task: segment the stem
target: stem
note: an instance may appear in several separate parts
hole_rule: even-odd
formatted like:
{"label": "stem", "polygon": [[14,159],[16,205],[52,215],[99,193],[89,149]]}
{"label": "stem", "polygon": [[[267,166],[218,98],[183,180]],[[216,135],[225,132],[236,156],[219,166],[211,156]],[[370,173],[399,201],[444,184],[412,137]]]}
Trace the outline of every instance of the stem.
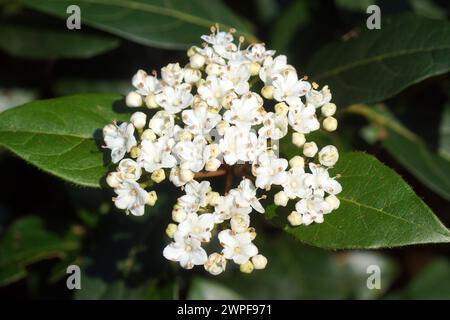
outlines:
{"label": "stem", "polygon": [[222,176],[227,174],[227,170],[225,169],[220,169],[216,171],[206,172],[199,172],[195,174],[195,177],[198,178],[202,179],[203,178],[215,177]]}

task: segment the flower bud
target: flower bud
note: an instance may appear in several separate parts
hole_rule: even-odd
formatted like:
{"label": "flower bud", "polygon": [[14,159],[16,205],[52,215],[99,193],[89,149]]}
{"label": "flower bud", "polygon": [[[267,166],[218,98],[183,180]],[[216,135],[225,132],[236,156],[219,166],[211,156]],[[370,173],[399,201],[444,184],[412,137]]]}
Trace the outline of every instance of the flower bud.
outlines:
{"label": "flower bud", "polygon": [[295,131],[292,135],[292,142],[295,146],[300,147],[302,147],[306,141],[304,134],[296,132]]}
{"label": "flower bud", "polygon": [[166,178],[165,174],[164,169],[157,169],[159,170],[155,170],[151,175],[151,180],[157,183],[159,183],[165,179]]}
{"label": "flower bud", "polygon": [[130,151],[130,156],[135,159],[139,157],[141,153],[141,149],[137,146],[133,146]]}
{"label": "flower bud", "polygon": [[152,109],[158,108],[159,106],[155,99],[155,96],[153,94],[149,94],[151,95],[146,96],[144,102],[145,100],[145,106],[146,104],[147,108]]}
{"label": "flower bud", "polygon": [[212,143],[208,146],[210,146],[210,158],[216,158],[220,153],[220,149],[218,144],[216,143]]}
{"label": "flower bud", "polygon": [[246,273],[249,274],[253,272],[254,268],[254,266],[251,261],[248,261],[240,265],[240,270],[242,273]]}
{"label": "flower bud", "polygon": [[289,222],[292,226],[298,226],[302,224],[302,215],[295,211],[292,211],[288,216],[287,218]]}
{"label": "flower bud", "polygon": [[330,117],[334,115],[336,111],[336,105],[333,103],[326,103],[326,104],[322,106],[321,111],[323,116],[328,117]]}
{"label": "flower bud", "polygon": [[219,159],[215,158],[212,158],[208,160],[205,165],[205,170],[208,171],[216,171],[221,165],[221,161]]}
{"label": "flower bud", "polygon": [[190,181],[194,178],[194,174],[191,170],[187,169],[180,169],[180,177],[181,181],[186,182],[186,183]]}
{"label": "flower bud", "polygon": [[248,234],[249,232],[250,238],[252,241],[256,238],[257,234],[256,229],[252,227],[251,227],[247,229]]}
{"label": "flower bud", "polygon": [[215,63],[211,63],[206,66],[205,71],[208,75],[219,75],[221,72],[222,71],[222,67],[219,65]]}
{"label": "flower bud", "polygon": [[106,125],[103,129],[103,135],[105,136],[115,134],[117,131],[116,125],[112,124],[110,124]]}
{"label": "flower bud", "polygon": [[340,200],[334,195],[330,195],[326,197],[325,200],[332,208],[334,210],[339,208],[340,204]]}
{"label": "flower bud", "polygon": [[279,191],[281,192],[276,193],[274,197],[274,204],[278,206],[283,206],[284,208],[287,204],[289,200],[289,198],[284,191]]}
{"label": "flower bud", "polygon": [[191,57],[197,53],[199,49],[197,46],[192,46],[188,49],[187,54],[188,55],[186,56]]}
{"label": "flower bud", "polygon": [[128,93],[126,97],[126,105],[129,107],[138,107],[142,106],[142,102],[143,103],[141,95],[133,91],[132,91]]}
{"label": "flower bud", "polygon": [[291,168],[304,168],[304,166],[305,162],[303,157],[299,156],[295,156],[289,160],[289,164]]}
{"label": "flower bud", "polygon": [[157,195],[155,191],[151,191],[147,194],[149,195],[149,200],[148,198],[147,204],[150,206],[154,206],[156,203],[157,199]]}
{"label": "flower bud", "polygon": [[143,131],[141,135],[141,139],[144,140],[154,141],[157,138],[155,133],[151,129],[147,129]]}
{"label": "flower bud", "polygon": [[303,154],[307,157],[314,157],[318,151],[318,148],[315,142],[308,142],[304,144],[303,149]]}
{"label": "flower bud", "polygon": [[269,100],[273,99],[273,97],[274,87],[270,85],[269,86],[265,86],[261,89],[261,93],[263,97]]}
{"label": "flower bud", "polygon": [[286,116],[288,114],[289,108],[286,103],[282,102],[280,102],[276,104],[274,108],[275,108],[275,110],[276,114]]}
{"label": "flower bud", "polygon": [[336,147],[332,145],[329,145],[322,148],[319,153],[318,156],[320,164],[321,164],[328,167],[333,166],[335,165],[338,160],[339,156],[339,155],[338,151]]}
{"label": "flower bud", "polygon": [[194,69],[198,69],[202,68],[205,63],[205,57],[198,53],[193,54],[195,55],[190,56],[190,66]]}
{"label": "flower bud", "polygon": [[220,194],[218,192],[210,191],[207,194],[207,201],[209,205],[214,206],[218,205],[220,198]]}
{"label": "flower bud", "polygon": [[225,271],[227,261],[226,260],[224,256],[218,253],[212,253],[208,258],[205,264],[204,265],[205,270],[209,272],[209,273],[213,275],[217,275]]}
{"label": "flower bud", "polygon": [[180,223],[184,221],[186,219],[187,215],[186,211],[182,208],[175,205],[173,210],[172,211],[172,220],[178,223]]}
{"label": "flower bud", "polygon": [[250,66],[250,72],[252,76],[254,76],[258,75],[261,68],[261,65],[260,64],[256,62],[252,62]]}
{"label": "flower bud", "polygon": [[230,128],[230,124],[227,122],[223,120],[222,120],[216,125],[216,129],[219,134],[219,135],[223,136],[225,134],[226,128],[227,130],[229,126]]}
{"label": "flower bud", "polygon": [[145,127],[147,118],[146,114],[142,112],[137,112],[133,113],[130,119],[131,122],[136,129],[141,129]]}
{"label": "flower bud", "polygon": [[260,254],[259,254],[251,258],[253,259],[251,260],[253,264],[255,269],[260,270],[265,268],[268,262],[266,257]]}
{"label": "flower bud", "polygon": [[333,117],[328,117],[323,120],[323,126],[326,131],[330,131],[331,132],[336,130],[338,125],[337,120]]}
{"label": "flower bud", "polygon": [[187,83],[192,84],[198,82],[201,78],[201,71],[200,71],[196,69],[189,68],[185,68],[184,73],[184,81]]}
{"label": "flower bud", "polygon": [[107,177],[106,180],[107,184],[112,188],[116,188],[120,186],[121,182],[121,180],[118,172],[110,172]]}
{"label": "flower bud", "polygon": [[169,223],[165,231],[167,236],[170,238],[173,238],[175,233],[177,230],[178,226],[176,224],[172,223]]}

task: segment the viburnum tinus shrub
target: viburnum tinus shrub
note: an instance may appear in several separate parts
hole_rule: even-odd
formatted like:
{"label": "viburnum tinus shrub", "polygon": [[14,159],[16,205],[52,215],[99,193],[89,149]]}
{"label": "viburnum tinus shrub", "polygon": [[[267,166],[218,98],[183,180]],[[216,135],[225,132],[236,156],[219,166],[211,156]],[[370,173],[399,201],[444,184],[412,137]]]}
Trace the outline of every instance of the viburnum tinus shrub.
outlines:
{"label": "viburnum tinus shrub", "polygon": [[[233,261],[244,272],[265,268],[267,260],[253,243],[257,233],[251,226],[251,214],[262,214],[266,211],[260,202],[271,189],[276,192],[273,198],[274,205],[285,207],[289,201],[295,201],[295,209],[286,218],[294,226],[323,222],[325,216],[340,206],[336,195],[342,191],[340,183],[327,172],[337,163],[339,156],[337,148],[333,145],[319,146],[307,136],[321,127],[327,131],[336,131],[337,121],[333,117],[337,106],[331,102],[332,95],[328,87],[319,88],[318,84],[309,82],[288,63],[287,57],[266,49],[263,43],[244,45],[245,39],[241,37],[236,42],[233,36],[234,30],[220,31],[218,26],[213,26],[210,34],[200,37],[204,42],[201,47],[191,47],[188,51],[189,62],[183,67],[178,63],[172,63],[149,74],[142,70],[138,70],[131,81],[136,90],[127,94],[126,105],[132,108],[145,106],[152,111],[146,113],[139,111],[132,114],[129,122],[108,124],[103,130],[105,148],[111,149],[111,159],[117,166],[117,170],[108,174],[107,183],[117,194],[113,199],[115,205],[129,214],[142,216],[146,205],[153,206],[157,200],[157,184],[167,179],[185,192],[177,201],[172,212],[173,223],[167,226],[166,233],[172,240],[163,251],[164,258],[178,262],[186,270],[200,264],[214,276],[224,271],[228,262]],[[237,186],[226,185],[224,194],[220,194],[211,188],[208,178],[228,174],[239,164],[243,176]],[[278,141],[289,134],[294,145],[302,149],[303,156],[297,155],[288,160],[279,156]]]}

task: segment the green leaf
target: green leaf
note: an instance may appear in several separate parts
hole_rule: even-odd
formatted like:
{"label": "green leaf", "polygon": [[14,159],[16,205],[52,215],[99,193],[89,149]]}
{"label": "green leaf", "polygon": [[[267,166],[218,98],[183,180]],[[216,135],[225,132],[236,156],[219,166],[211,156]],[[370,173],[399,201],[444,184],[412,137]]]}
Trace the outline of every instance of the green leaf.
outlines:
{"label": "green leaf", "polygon": [[87,0],[20,0],[23,4],[30,8],[65,19],[69,16],[65,11],[69,5],[78,5],[81,10],[81,23],[94,27],[144,45],[172,49],[183,49],[201,42],[200,36],[209,32],[209,28],[216,23],[220,23],[221,29],[227,30],[231,27],[236,28],[239,33],[247,37],[250,41],[254,40],[248,25],[244,23],[237,17],[219,0],[192,0],[188,1],[182,0],[167,1],[163,0]]}
{"label": "green leaf", "polygon": [[419,137],[399,123],[389,111],[381,106],[372,108],[364,105],[352,105],[346,110],[349,112],[360,114],[379,126],[384,129],[381,141],[385,149],[399,162],[423,183],[428,187],[446,199],[450,200],[450,161],[428,149],[424,142]]}
{"label": "green leaf", "polygon": [[299,0],[299,1],[295,1],[287,7],[280,17],[276,21],[271,32],[270,43],[277,51],[286,52],[289,48],[296,33],[301,27],[305,25],[309,22],[311,18],[310,9],[306,0]]}
{"label": "green leaf", "polygon": [[446,105],[443,112],[441,119],[440,132],[439,150],[439,154],[450,161],[450,105]]}
{"label": "green leaf", "polygon": [[324,85],[329,84],[336,102],[343,105],[354,103],[365,103],[381,101],[398,93],[407,87],[430,77],[445,73],[450,70],[450,22],[442,20],[434,20],[410,14],[391,17],[383,17],[381,30],[368,30],[364,25],[360,35],[355,39],[328,45],[318,52],[312,59],[307,68],[312,80]]}
{"label": "green leaf", "polygon": [[81,244],[79,238],[70,232],[65,232],[65,234],[61,235],[46,228],[41,218],[37,216],[29,216],[18,220],[7,230],[4,236],[0,241],[0,285],[5,285],[25,277],[27,273],[25,269],[26,266],[40,260],[57,257],[64,258],[67,253],[77,250]]}
{"label": "green leaf", "polygon": [[100,187],[100,181],[109,170],[104,164],[104,154],[101,150],[102,138],[101,129],[107,124],[115,120],[127,120],[128,114],[120,112],[122,96],[114,94],[85,94],[47,100],[35,101],[6,111],[0,114],[0,144],[6,147],[25,160],[50,173],[74,183],[91,187]]}
{"label": "green leaf", "polygon": [[405,289],[394,292],[387,297],[389,299],[404,299],[425,300],[430,299],[437,300],[450,299],[450,263],[447,258],[439,257],[430,262],[410,283]]}
{"label": "green leaf", "polygon": [[42,59],[71,58],[89,58],[106,52],[115,48],[120,44],[119,40],[108,37],[89,34],[79,31],[72,31],[65,29],[58,30],[46,29],[39,27],[31,27],[16,25],[0,25],[0,37],[2,40],[0,43],[0,49],[11,55],[23,58]]}
{"label": "green leaf", "polygon": [[325,217],[324,223],[306,226],[290,227],[286,221],[286,216],[291,208],[284,208],[271,205],[266,209],[268,218],[275,219],[275,222],[284,226],[284,230],[296,238],[309,244],[320,247],[337,249],[394,247],[424,243],[445,243],[450,242],[450,233],[405,181],[392,170],[384,165],[372,156],[363,153],[351,152],[342,154],[336,166],[330,171],[334,175],[340,174],[339,181],[344,189],[338,196],[341,203],[339,208]]}

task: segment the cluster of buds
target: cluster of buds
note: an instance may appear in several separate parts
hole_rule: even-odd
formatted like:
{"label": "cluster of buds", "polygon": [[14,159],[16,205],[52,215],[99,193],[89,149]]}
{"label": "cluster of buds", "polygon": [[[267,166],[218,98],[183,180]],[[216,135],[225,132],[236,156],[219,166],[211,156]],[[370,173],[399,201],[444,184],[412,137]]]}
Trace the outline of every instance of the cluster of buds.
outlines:
{"label": "cluster of buds", "polygon": [[[254,43],[243,49],[244,38],[240,37],[238,43],[234,42],[234,30],[224,32],[214,25],[210,34],[201,37],[204,42],[203,47],[191,47],[187,52],[189,63],[182,67],[176,62],[161,68],[159,79],[157,72],[147,73],[140,69],[131,80],[135,89],[126,96],[126,104],[132,108],[142,108],[132,115],[129,123],[107,125],[103,130],[105,147],[111,149],[112,163],[118,163],[117,170],[108,174],[107,181],[117,195],[113,200],[116,206],[134,215],[143,215],[146,205],[153,206],[157,200],[157,192],[145,190],[167,179],[186,193],[178,199],[172,211],[173,222],[168,225],[166,233],[172,240],[162,252],[167,259],[179,262],[182,268],[190,269],[200,264],[210,273],[216,275],[224,271],[228,262],[233,261],[245,274],[266,267],[267,260],[253,243],[257,232],[249,225],[252,211],[265,212],[260,200],[266,197],[257,193],[276,189],[274,204],[286,207],[289,201],[296,201],[295,208],[287,218],[292,226],[323,222],[324,216],[339,207],[337,195],[342,189],[334,177],[329,176],[328,169],[334,166],[339,156],[337,148],[331,145],[319,148],[315,142],[307,140],[308,134],[321,128],[327,131],[336,131],[337,121],[333,117],[337,106],[330,102],[332,97],[327,85],[319,90],[318,84],[308,82],[306,77],[299,78],[297,72],[284,55],[275,56],[275,51],[266,49],[263,43]],[[211,189],[209,181],[204,179],[228,171],[236,164],[249,168],[236,188],[226,187],[223,195]],[[285,137],[299,148],[299,154],[288,160],[279,156],[279,143],[286,143]],[[205,244],[212,243],[215,235],[217,239],[214,252],[207,254]]]}

